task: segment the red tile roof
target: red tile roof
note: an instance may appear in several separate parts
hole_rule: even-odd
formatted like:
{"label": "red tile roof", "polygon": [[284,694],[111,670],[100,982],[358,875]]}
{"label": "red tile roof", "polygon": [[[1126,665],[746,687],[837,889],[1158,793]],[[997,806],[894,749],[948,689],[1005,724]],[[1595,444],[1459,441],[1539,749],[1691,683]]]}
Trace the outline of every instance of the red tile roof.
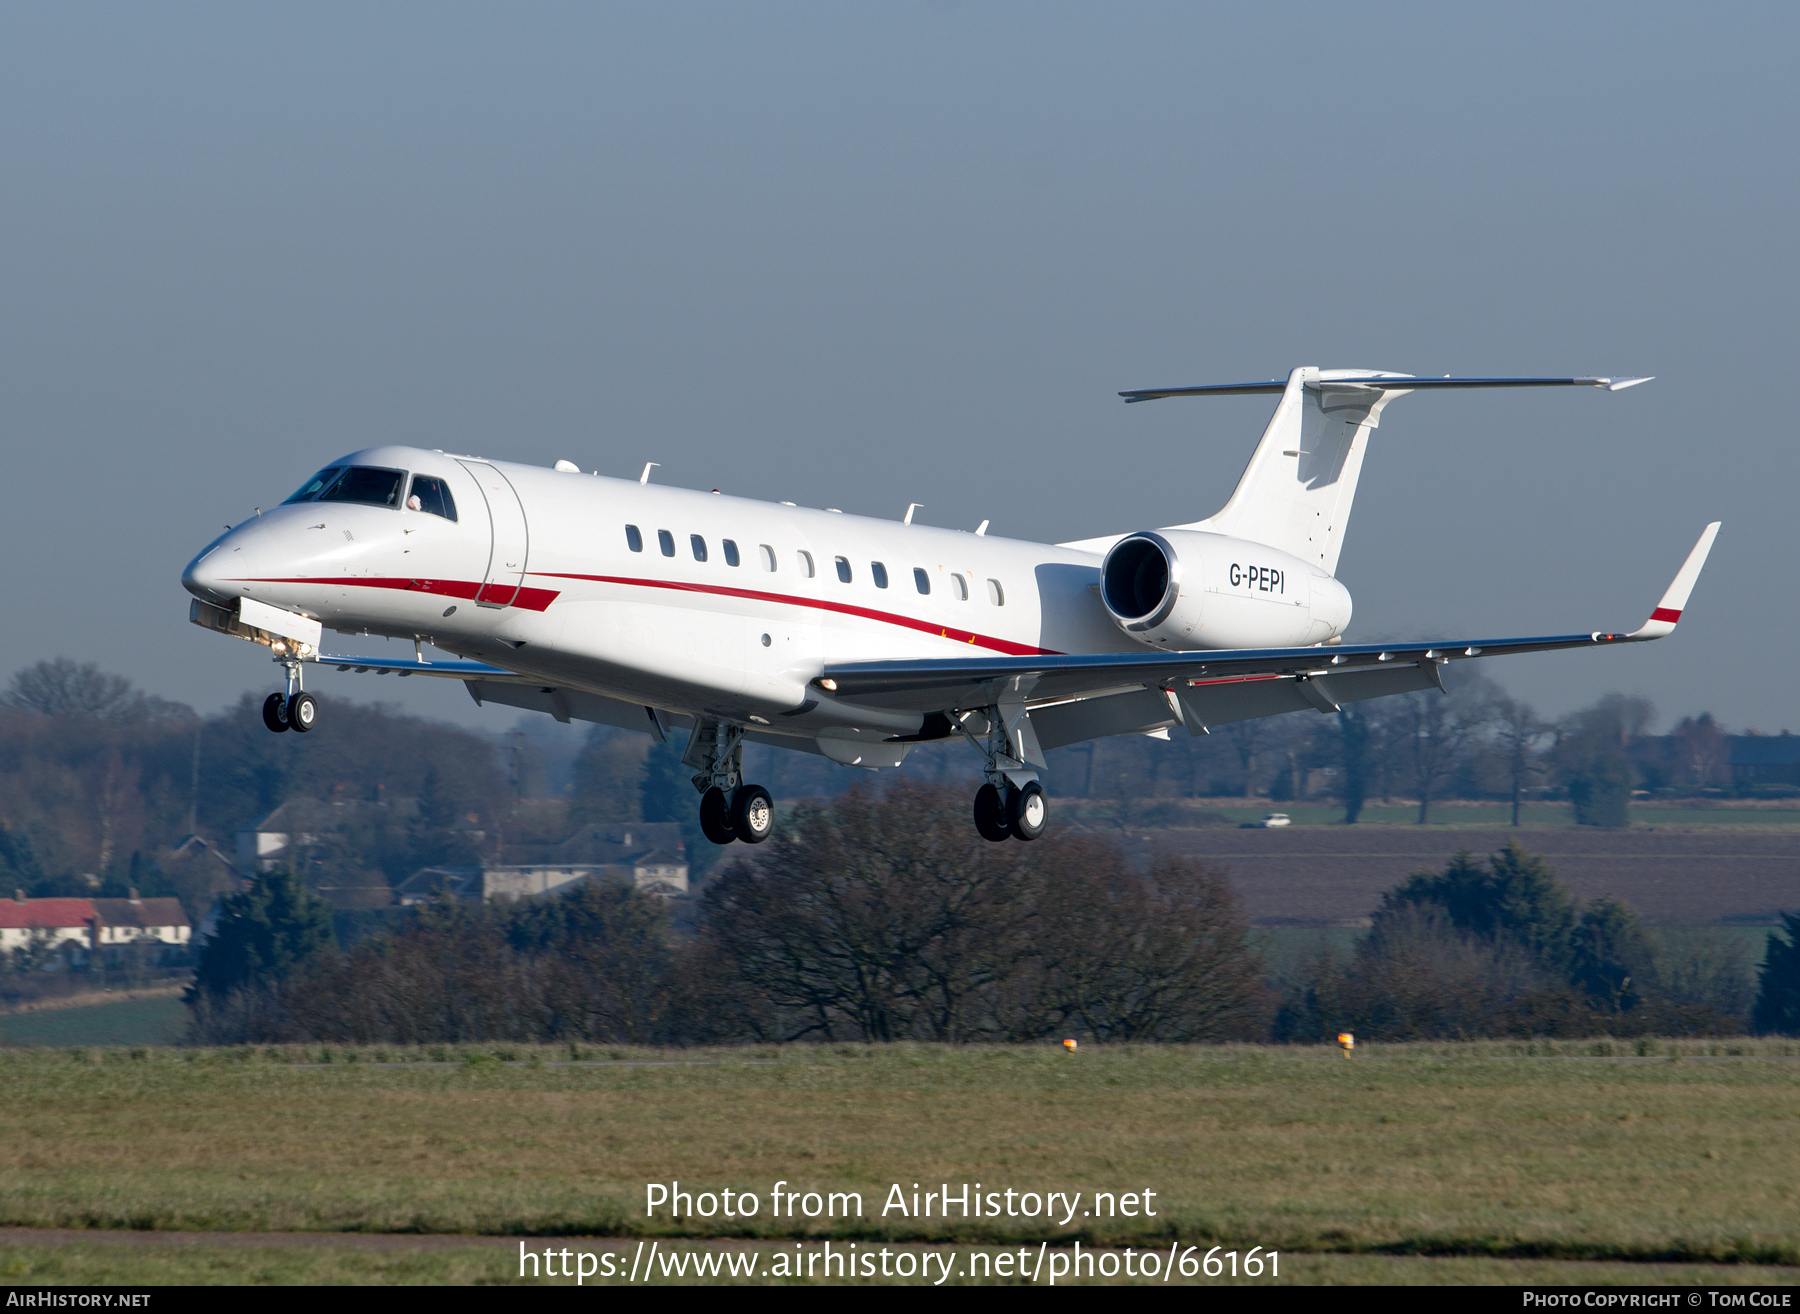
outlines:
{"label": "red tile roof", "polygon": [[74,898],[29,899],[22,903],[14,899],[0,899],[0,928],[52,929],[84,927],[97,916],[93,900]]}

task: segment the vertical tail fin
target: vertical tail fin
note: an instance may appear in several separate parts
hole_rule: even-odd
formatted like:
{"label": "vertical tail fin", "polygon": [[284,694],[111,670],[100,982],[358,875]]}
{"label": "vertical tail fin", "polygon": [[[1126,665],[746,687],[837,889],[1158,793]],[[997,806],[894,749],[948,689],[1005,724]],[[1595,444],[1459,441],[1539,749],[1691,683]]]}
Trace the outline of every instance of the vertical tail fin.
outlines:
{"label": "vertical tail fin", "polygon": [[[1179,527],[1217,532],[1267,545],[1335,573],[1370,431],[1378,427],[1380,414],[1388,401],[1405,393],[1405,388],[1384,389],[1362,381],[1408,377],[1373,371],[1331,370],[1303,367],[1291,371],[1277,408],[1228,503],[1210,519]],[[1360,382],[1329,389],[1319,385],[1349,377]]]}
{"label": "vertical tail fin", "polygon": [[[1422,377],[1379,371],[1327,370],[1304,366],[1291,372],[1285,384],[1278,381],[1135,390],[1120,393],[1128,404],[1167,398],[1281,393],[1280,403],[1227,505],[1207,520],[1168,528],[1217,532],[1268,545],[1335,574],[1367,442],[1388,402],[1411,391],[1507,388],[1586,387],[1618,392],[1650,381],[1650,377]],[[1117,536],[1064,545],[1103,552]]]}

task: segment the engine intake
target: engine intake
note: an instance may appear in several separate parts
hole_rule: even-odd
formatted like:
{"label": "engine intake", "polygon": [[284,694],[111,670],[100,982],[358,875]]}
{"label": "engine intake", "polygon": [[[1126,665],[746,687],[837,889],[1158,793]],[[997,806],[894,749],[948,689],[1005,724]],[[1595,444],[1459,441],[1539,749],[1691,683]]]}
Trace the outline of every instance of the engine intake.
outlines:
{"label": "engine intake", "polygon": [[1116,541],[1101,564],[1100,595],[1113,623],[1137,642],[1166,651],[1297,646],[1325,642],[1342,633],[1351,616],[1351,597],[1338,581],[1313,565],[1263,545],[1202,530],[1137,531]]}
{"label": "engine intake", "polygon": [[1181,566],[1179,557],[1167,540],[1153,532],[1139,532],[1126,537],[1114,545],[1104,561],[1102,575],[1102,600],[1119,626],[1134,634],[1153,629],[1167,619],[1180,599]]}

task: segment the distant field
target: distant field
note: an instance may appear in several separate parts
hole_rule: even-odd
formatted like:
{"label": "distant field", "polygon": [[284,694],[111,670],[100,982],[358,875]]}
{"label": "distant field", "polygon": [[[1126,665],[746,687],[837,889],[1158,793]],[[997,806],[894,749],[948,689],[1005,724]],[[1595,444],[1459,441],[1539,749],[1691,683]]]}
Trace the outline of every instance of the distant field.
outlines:
{"label": "distant field", "polygon": [[187,1024],[188,1012],[179,997],[164,997],[69,1008],[47,1009],[28,1013],[0,1015],[0,1044],[30,1046],[122,1045],[126,1046],[169,1045],[179,1040]]}
{"label": "distant field", "polygon": [[[1800,829],[1800,806],[1731,802],[1714,805],[1638,804],[1631,808],[1631,830],[1672,827]],[[1260,801],[1248,806],[1237,800],[1201,799],[1175,803],[1180,810],[1219,818],[1231,825],[1259,821],[1272,812],[1286,813],[1294,826],[1343,826],[1343,806]],[[1511,804],[1450,802],[1432,805],[1428,826],[1433,829],[1486,829],[1511,826]],[[1521,829],[1576,828],[1572,807],[1565,803],[1531,803],[1523,808]],[[1364,806],[1357,825],[1366,827],[1417,826],[1417,804]],[[1102,800],[1056,800],[1059,809],[1084,820],[1118,822],[1117,806]]]}
{"label": "distant field", "polygon": [[1800,909],[1800,828],[1664,828],[1615,831],[1576,827],[1530,829],[1339,825],[1293,827],[1268,830],[1213,827],[1128,831],[1126,844],[1139,853],[1184,853],[1228,865],[1253,919],[1263,925],[1333,925],[1368,917],[1383,893],[1416,871],[1441,867],[1460,848],[1485,856],[1513,840],[1545,856],[1574,894],[1587,899],[1608,893],[1628,900],[1648,921],[1672,925],[1773,924],[1780,911]]}
{"label": "distant field", "polygon": [[[1436,1044],[1363,1049],[1350,1061],[1329,1050],[1268,1047],[1051,1047],[801,1046],[694,1053],[615,1051],[582,1056],[633,1061],[557,1067],[569,1050],[482,1050],[0,1051],[10,1133],[0,1141],[0,1225],[270,1231],[763,1237],[1161,1245],[1174,1239],[1321,1254],[1800,1265],[1800,1137],[1792,1134],[1800,1084],[1800,1042]],[[995,1191],[1156,1191],[1156,1217],[925,1219],[880,1214],[889,1186],[970,1182]],[[688,1189],[860,1191],[863,1217],[832,1222],[785,1218],[646,1220],[643,1184],[677,1179]],[[74,1264],[33,1250],[23,1263]],[[81,1264],[121,1264],[96,1252]]]}

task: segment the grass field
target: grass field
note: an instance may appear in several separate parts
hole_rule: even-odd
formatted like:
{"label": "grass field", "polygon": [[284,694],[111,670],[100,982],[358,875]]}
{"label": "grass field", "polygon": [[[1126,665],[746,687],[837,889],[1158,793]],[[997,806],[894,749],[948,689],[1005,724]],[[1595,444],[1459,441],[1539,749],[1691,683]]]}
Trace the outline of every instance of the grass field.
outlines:
{"label": "grass field", "polygon": [[[293,1232],[652,1236],[1129,1245],[1213,1243],[1307,1253],[1341,1279],[1393,1281],[1394,1256],[1441,1257],[1470,1280],[1551,1280],[1476,1276],[1554,1260],[1800,1266],[1800,1044],[1750,1041],[1432,1045],[1362,1049],[1352,1061],[1319,1049],[1094,1047],[1071,1055],[1052,1048],[796,1047],[671,1054],[553,1050],[0,1051],[11,1133],[0,1144],[0,1223],[7,1226]],[[1155,1217],[925,1219],[881,1212],[892,1183],[1042,1192],[1157,1192]],[[5,1276],[51,1281],[50,1273],[215,1263],[204,1246],[182,1252],[8,1246]],[[474,1271],[441,1254],[334,1257],[330,1249],[255,1260],[281,1271],[382,1280],[383,1265],[453,1280]],[[644,1184],[678,1179],[685,1189],[754,1191],[764,1203],[753,1219],[644,1217]],[[767,1193],[783,1179],[789,1191],[861,1192],[861,1216],[828,1221],[771,1217]],[[241,1247],[220,1272],[247,1272]]]}
{"label": "grass field", "polygon": [[132,1000],[69,1008],[51,1008],[25,1013],[0,1015],[0,1044],[23,1046],[135,1046],[172,1044],[180,1039],[188,1023],[188,1010],[178,996]]}
{"label": "grass field", "polygon": [[[439,1248],[368,1249],[327,1241],[320,1244],[221,1244],[205,1242],[139,1243],[9,1244],[0,1237],[0,1284],[40,1285],[179,1284],[337,1285],[516,1284],[577,1285],[569,1277],[520,1278],[516,1244],[462,1244]],[[1197,1279],[1172,1278],[1176,1284],[1203,1281],[1208,1285],[1622,1285],[1767,1286],[1800,1284],[1800,1270],[1760,1265],[1710,1265],[1376,1255],[1296,1254],[1283,1256],[1277,1277]],[[787,1243],[698,1243],[681,1248],[702,1253],[722,1249],[756,1253],[756,1277],[731,1279],[735,1285],[842,1284],[842,1277],[774,1277],[770,1261]],[[970,1255],[986,1250],[989,1272],[999,1247],[912,1246],[902,1247],[914,1254],[950,1255],[948,1285],[969,1285]],[[623,1268],[630,1264],[636,1242],[566,1240],[572,1252],[613,1250]],[[646,1283],[723,1284],[729,1279],[700,1277],[691,1271],[679,1278],[652,1277]],[[1161,1276],[1102,1279],[1107,1285],[1163,1285]],[[1095,1284],[1095,1276],[1064,1276],[1055,1285]],[[942,1259],[927,1277],[913,1277],[913,1283],[937,1285]],[[1009,1284],[1029,1284],[1015,1275]]]}

